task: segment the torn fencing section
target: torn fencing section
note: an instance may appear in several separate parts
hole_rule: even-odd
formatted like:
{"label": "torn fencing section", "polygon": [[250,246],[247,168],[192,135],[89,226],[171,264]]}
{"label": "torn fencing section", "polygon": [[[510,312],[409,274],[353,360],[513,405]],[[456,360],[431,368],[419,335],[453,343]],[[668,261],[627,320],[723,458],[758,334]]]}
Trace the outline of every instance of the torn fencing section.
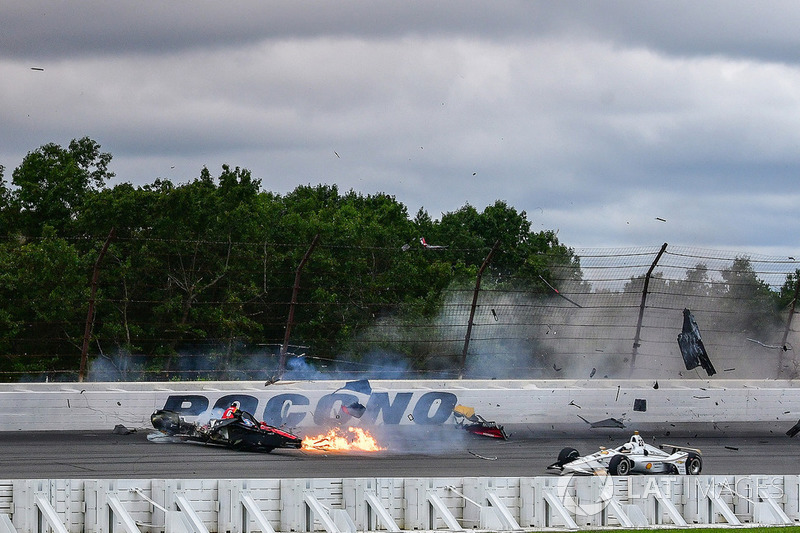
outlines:
{"label": "torn fencing section", "polygon": [[690,310],[685,308],[683,312],[684,317],[682,330],[677,339],[685,365],[688,371],[700,366],[707,372],[708,376],[712,376],[717,373],[714,367],[710,360],[702,341],[698,326]]}

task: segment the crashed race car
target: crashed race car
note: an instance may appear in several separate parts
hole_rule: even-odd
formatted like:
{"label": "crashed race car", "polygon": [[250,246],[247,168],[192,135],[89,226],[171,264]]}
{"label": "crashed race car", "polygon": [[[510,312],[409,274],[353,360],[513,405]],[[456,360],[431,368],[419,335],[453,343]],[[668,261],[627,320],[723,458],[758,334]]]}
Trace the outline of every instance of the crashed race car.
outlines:
{"label": "crashed race car", "polygon": [[191,442],[222,446],[238,450],[268,453],[277,448],[301,448],[302,439],[297,436],[256,420],[253,416],[244,411],[239,411],[236,417],[218,419],[211,419],[208,424],[202,425],[195,423],[188,422],[176,412],[167,410],[157,410],[151,416],[151,422],[154,428],[164,435],[179,441]]}
{"label": "crashed race car", "polygon": [[456,426],[473,435],[482,436],[506,440],[508,439],[508,435],[505,431],[503,426],[493,421],[488,421],[476,413],[474,408],[461,405],[457,405],[453,410],[454,418]]}
{"label": "crashed race car", "polygon": [[601,446],[600,451],[582,457],[575,448],[562,448],[557,461],[547,468],[559,470],[561,474],[585,474],[590,475],[607,473],[611,475],[625,476],[633,473],[650,474],[700,475],[702,468],[702,458],[699,450],[675,445],[662,445],[658,447],[647,444],[636,431],[628,442],[618,447],[610,449]]}

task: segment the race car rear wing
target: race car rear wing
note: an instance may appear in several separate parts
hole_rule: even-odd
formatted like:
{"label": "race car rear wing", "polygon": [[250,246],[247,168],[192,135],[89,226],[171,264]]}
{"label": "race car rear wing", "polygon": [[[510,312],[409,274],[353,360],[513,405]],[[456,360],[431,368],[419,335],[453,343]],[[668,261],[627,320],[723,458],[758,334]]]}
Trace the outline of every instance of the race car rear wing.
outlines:
{"label": "race car rear wing", "polygon": [[673,451],[669,452],[675,454],[678,451],[691,451],[696,453],[702,455],[702,453],[699,449],[690,447],[677,445],[667,444],[659,444],[659,448],[663,450],[669,448]]}

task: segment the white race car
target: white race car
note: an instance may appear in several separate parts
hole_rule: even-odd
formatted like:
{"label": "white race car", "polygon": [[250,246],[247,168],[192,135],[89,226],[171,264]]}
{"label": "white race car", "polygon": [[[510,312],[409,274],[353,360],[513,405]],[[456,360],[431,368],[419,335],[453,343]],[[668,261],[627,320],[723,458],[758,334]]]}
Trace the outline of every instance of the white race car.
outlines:
{"label": "white race car", "polygon": [[561,474],[585,474],[589,475],[607,473],[611,475],[628,475],[632,473],[698,475],[702,469],[702,459],[700,450],[674,445],[662,445],[658,447],[647,444],[637,431],[628,442],[618,447],[609,449],[601,447],[599,451],[582,457],[575,448],[563,448],[559,454],[558,460],[547,468],[560,470]]}

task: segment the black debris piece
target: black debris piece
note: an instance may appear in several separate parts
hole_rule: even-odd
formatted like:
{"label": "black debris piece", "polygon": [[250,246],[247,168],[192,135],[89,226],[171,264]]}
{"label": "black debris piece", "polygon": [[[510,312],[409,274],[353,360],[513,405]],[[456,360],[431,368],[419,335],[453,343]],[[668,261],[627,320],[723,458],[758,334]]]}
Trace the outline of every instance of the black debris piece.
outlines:
{"label": "black debris piece", "polygon": [[740,449],[738,447],[730,446],[725,446],[725,448],[730,450],[737,451]]}
{"label": "black debris piece", "polygon": [[620,386],[618,385],[615,401],[618,401],[620,390]]}
{"label": "black debris piece", "polygon": [[596,368],[593,367],[590,373],[589,377],[591,378],[595,375],[596,371]]}
{"label": "black debris piece", "polygon": [[340,390],[350,390],[359,393],[370,395],[372,391],[371,386],[368,379],[360,379],[362,380],[349,381],[345,383],[346,384],[335,391],[336,393]]}
{"label": "black debris piece", "polygon": [[581,406],[575,403],[574,404],[574,400],[571,400],[568,405],[578,407],[580,410],[581,408]]}
{"label": "black debris piece", "polygon": [[365,406],[358,402],[355,402],[346,406],[342,404],[342,411],[347,414],[356,418],[361,418],[366,410]]}
{"label": "black debris piece", "polygon": [[579,415],[576,415],[583,421],[590,425],[590,428],[615,428],[624,429],[625,427],[624,423],[620,420],[615,418],[609,418],[605,419],[595,422],[591,422],[585,418]]}
{"label": "black debris piece", "polygon": [[561,368],[556,366],[555,362],[553,365],[553,369],[557,372],[561,371],[563,369]]}
{"label": "black debris piece", "polygon": [[684,318],[682,332],[678,335],[677,339],[684,361],[687,370],[692,370],[700,365],[707,372],[708,376],[712,376],[717,373],[713,365],[710,360],[702,341],[698,326],[690,310],[685,308],[683,312]]}
{"label": "black debris piece", "polygon": [[647,400],[645,399],[635,399],[634,401],[634,405],[633,410],[639,412],[646,412],[647,408]]}
{"label": "black debris piece", "polygon": [[790,437],[795,437],[799,432],[800,434],[800,421],[798,421],[795,425],[786,432],[786,435]]}
{"label": "black debris piece", "polygon": [[122,424],[118,424],[114,427],[113,432],[114,434],[123,435],[127,435],[132,433],[136,431],[134,430],[129,429]]}
{"label": "black debris piece", "polygon": [[657,381],[656,381],[653,386],[653,389],[659,389],[659,385]]}
{"label": "black debris piece", "polygon": [[561,293],[546,280],[540,275],[539,276],[539,277],[549,288],[555,292],[555,294],[559,296],[577,307],[581,308],[584,306],[582,306]]}

